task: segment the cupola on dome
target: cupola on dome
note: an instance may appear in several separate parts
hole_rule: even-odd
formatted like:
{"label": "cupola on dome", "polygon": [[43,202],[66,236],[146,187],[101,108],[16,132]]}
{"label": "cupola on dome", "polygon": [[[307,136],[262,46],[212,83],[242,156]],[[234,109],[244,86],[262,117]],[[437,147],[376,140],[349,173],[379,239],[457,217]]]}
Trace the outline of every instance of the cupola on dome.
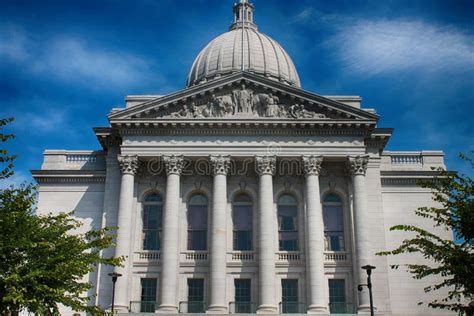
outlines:
{"label": "cupola on dome", "polygon": [[276,80],[289,85],[300,87],[300,80],[293,62],[290,57],[282,47],[274,40],[268,36],[258,31],[257,27],[253,22],[253,18],[254,6],[246,0],[240,0],[240,2],[234,5],[234,23],[230,26],[230,30],[214,39],[199,53],[194,62],[188,76],[187,85],[188,87],[209,81],[231,73],[246,71],[261,75],[271,79]]}

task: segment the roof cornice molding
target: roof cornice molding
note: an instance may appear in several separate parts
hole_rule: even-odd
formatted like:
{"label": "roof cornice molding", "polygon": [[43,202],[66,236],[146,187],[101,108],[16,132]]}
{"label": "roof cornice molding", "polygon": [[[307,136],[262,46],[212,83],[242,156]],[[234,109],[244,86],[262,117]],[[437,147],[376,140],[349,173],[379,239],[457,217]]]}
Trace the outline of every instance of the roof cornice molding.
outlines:
{"label": "roof cornice molding", "polygon": [[[373,113],[357,108],[348,105],[304,90],[296,87],[289,86],[279,82],[251,73],[245,71],[226,76],[209,82],[178,91],[162,97],[151,100],[142,104],[138,105],[111,113],[108,117],[111,123],[117,120],[131,118],[147,112],[158,106],[168,104],[177,104],[209,93],[238,84],[243,84],[259,86],[266,90],[270,90],[273,93],[279,93],[290,96],[292,98],[299,98],[301,102],[305,102],[311,105],[315,105],[323,107],[341,116],[356,119],[365,119],[378,120],[379,116]],[[234,118],[227,118],[231,120]]]}

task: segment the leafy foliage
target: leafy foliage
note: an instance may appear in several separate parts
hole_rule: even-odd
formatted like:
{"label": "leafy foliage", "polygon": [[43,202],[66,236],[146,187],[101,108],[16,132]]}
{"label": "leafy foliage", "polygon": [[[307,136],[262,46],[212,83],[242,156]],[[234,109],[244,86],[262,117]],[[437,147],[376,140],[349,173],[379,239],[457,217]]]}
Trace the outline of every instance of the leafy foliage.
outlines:
{"label": "leafy foliage", "polygon": [[[396,255],[406,253],[419,253],[426,259],[432,260],[433,264],[406,264],[407,269],[415,279],[421,279],[430,276],[436,276],[440,278],[441,282],[425,288],[425,292],[429,292],[444,288],[448,290],[447,296],[439,300],[435,300],[429,303],[430,307],[470,313],[473,309],[467,305],[469,299],[474,297],[474,199],[473,181],[469,176],[446,171],[440,168],[434,181],[420,181],[420,187],[431,189],[437,207],[420,207],[414,212],[419,216],[433,221],[435,227],[441,227],[448,231],[453,230],[457,241],[443,239],[429,231],[412,225],[398,225],[390,228],[391,231],[402,231],[415,233],[415,237],[411,239],[405,239],[397,249],[378,253],[380,255]],[[474,166],[471,158],[461,154],[461,158]],[[397,269],[398,264],[391,267]]]}
{"label": "leafy foliage", "polygon": [[11,187],[0,191],[0,314],[10,312],[14,313],[22,309],[26,309],[39,315],[53,315],[58,314],[58,304],[63,304],[79,311],[85,311],[95,314],[103,314],[102,308],[95,306],[87,306],[87,302],[92,298],[85,293],[92,288],[92,284],[82,280],[84,276],[93,271],[98,263],[113,265],[120,265],[123,258],[103,258],[100,250],[113,246],[113,237],[110,233],[110,228],[91,230],[84,234],[73,234],[82,224],[71,216],[73,212],[66,214],[39,216],[35,215],[36,189],[32,184],[15,188]]}
{"label": "leafy foliage", "polygon": [[[7,165],[0,168],[0,179],[7,178],[13,174],[13,161],[17,156],[9,154],[8,150],[0,148],[0,165]],[[4,126],[14,121],[14,118],[8,118],[6,119],[0,119],[0,143],[4,143],[11,139],[15,137],[13,134],[3,134],[3,126]]]}

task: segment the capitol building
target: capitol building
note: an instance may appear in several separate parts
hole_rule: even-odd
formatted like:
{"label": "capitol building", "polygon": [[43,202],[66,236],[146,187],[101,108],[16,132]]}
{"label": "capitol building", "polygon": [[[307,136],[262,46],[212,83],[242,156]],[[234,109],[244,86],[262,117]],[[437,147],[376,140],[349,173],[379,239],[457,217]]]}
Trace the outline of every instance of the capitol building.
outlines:
{"label": "capitol building", "polygon": [[[377,315],[428,315],[443,313],[418,304],[441,297],[443,293],[426,293],[422,290],[434,280],[415,280],[402,268],[393,271],[389,265],[401,263],[421,263],[423,259],[411,254],[391,257],[376,256],[377,252],[394,248],[408,235],[388,230],[395,224],[429,225],[414,215],[416,207],[433,205],[430,192],[417,186],[417,180],[434,177],[433,167],[444,167],[444,153],[439,151],[388,151],[384,149],[392,134],[392,129],[378,126],[379,117],[375,109],[363,105],[361,96],[346,95],[326,96],[303,89],[293,60],[280,44],[260,31],[254,21],[255,7],[245,0],[233,5],[234,21],[229,30],[208,43],[193,61],[185,89],[166,95],[126,95],[124,108],[113,108],[108,116],[109,126],[94,128],[100,150],[45,150],[42,168],[31,171],[39,186],[38,213],[75,211],[74,216],[84,221],[83,230],[117,225],[116,248],[104,251],[104,255],[125,256],[124,267],[100,266],[86,278],[95,286],[90,294],[97,294],[92,302],[110,310],[112,302],[112,272],[120,273],[115,286],[114,309],[120,313],[203,313],[226,314],[252,313],[265,314],[362,314],[371,311],[367,286],[357,287],[367,283],[367,272],[360,267],[372,264],[373,301]],[[450,238],[451,233],[439,230],[439,236]],[[74,311],[64,309],[63,315],[74,315]]]}

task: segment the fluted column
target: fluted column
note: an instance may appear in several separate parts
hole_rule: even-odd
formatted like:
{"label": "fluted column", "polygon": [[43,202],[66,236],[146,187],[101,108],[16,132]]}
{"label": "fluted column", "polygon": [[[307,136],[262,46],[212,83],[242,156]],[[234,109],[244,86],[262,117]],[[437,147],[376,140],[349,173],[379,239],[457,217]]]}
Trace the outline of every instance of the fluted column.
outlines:
{"label": "fluted column", "polygon": [[268,156],[256,156],[256,170],[259,176],[259,201],[258,224],[258,243],[259,277],[259,294],[260,300],[257,313],[277,313],[277,308],[275,298],[275,251],[274,247],[275,241],[275,234],[273,200],[273,177],[275,170],[276,158]]}
{"label": "fluted column", "polygon": [[[370,264],[372,253],[369,232],[370,228],[368,221],[367,197],[365,176],[368,162],[368,156],[358,156],[354,157],[348,157],[347,166],[352,177],[353,193],[353,204],[355,236],[356,264],[356,276],[358,284],[366,284],[366,276],[365,271],[360,268],[366,264]],[[370,311],[369,296],[367,288],[363,286],[363,291],[358,292],[358,311],[363,313]]]}
{"label": "fluted column", "polygon": [[226,216],[227,194],[227,174],[230,164],[230,156],[218,156],[210,156],[210,160],[213,173],[213,191],[211,223],[212,227],[211,232],[210,263],[210,300],[207,313],[227,313],[226,294]]}
{"label": "fluted column", "polygon": [[324,272],[324,228],[319,185],[319,175],[323,158],[320,156],[303,156],[302,161],[305,174],[306,224],[306,259],[307,263],[306,267],[306,271],[308,283],[308,313],[315,314],[328,314],[328,307],[327,303],[328,287]]}
{"label": "fluted column", "polygon": [[164,156],[163,159],[167,175],[166,192],[163,219],[163,234],[161,256],[161,281],[159,294],[161,298],[159,312],[162,313],[178,313],[177,293],[178,287],[178,272],[179,268],[178,263],[179,257],[179,209],[180,187],[180,177],[183,165],[183,156]]}
{"label": "fluted column", "polygon": [[118,227],[116,242],[116,248],[115,257],[124,256],[125,260],[123,263],[123,267],[115,267],[115,272],[120,273],[122,276],[118,278],[116,285],[115,300],[115,310],[122,312],[128,312],[129,300],[128,295],[129,283],[129,260],[128,256],[130,252],[131,240],[131,232],[133,197],[134,187],[134,177],[138,167],[138,156],[118,155],[118,161],[122,172],[117,225]]}

